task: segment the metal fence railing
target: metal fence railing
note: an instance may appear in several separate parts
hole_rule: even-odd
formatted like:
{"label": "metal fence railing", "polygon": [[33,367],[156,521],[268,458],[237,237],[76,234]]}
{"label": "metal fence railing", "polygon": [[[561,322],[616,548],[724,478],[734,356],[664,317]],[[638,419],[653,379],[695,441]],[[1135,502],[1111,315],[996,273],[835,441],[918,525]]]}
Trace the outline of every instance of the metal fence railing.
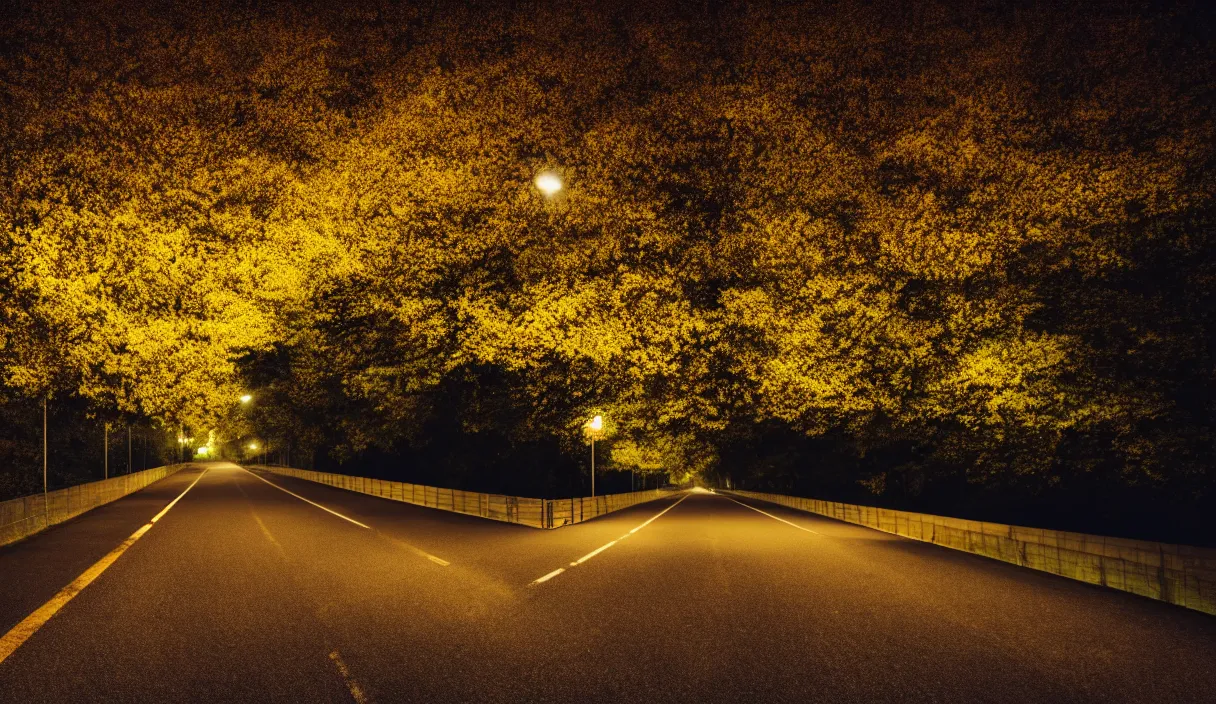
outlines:
{"label": "metal fence railing", "polygon": [[473,492],[370,478],[268,465],[251,465],[250,468],[401,502],[538,528],[549,529],[581,522],[598,516],[669,495],[672,490],[653,490],[601,496],[566,499],[540,499]]}
{"label": "metal fence railing", "polygon": [[760,492],[732,490],[722,492],[761,500],[898,535],[995,559],[1097,585],[1110,587],[1216,615],[1216,549],[1204,548],[976,521]]}
{"label": "metal fence railing", "polygon": [[676,490],[662,489],[586,497],[545,500],[547,510],[548,528],[554,528],[577,523],[602,515],[643,503],[656,500],[674,494]]}
{"label": "metal fence railing", "polygon": [[37,494],[0,503],[0,546],[9,544],[98,507],[124,497],[189,465],[179,464],[159,467],[52,491],[45,494]]}

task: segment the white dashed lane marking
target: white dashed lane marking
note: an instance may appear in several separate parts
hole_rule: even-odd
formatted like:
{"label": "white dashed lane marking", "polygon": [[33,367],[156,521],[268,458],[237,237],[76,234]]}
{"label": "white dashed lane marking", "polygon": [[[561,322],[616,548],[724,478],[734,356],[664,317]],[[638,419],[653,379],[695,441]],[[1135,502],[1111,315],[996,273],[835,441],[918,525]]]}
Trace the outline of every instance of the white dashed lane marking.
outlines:
{"label": "white dashed lane marking", "polygon": [[[570,563],[569,567],[575,567],[580,565],[623,540],[634,534],[674,508],[687,498],[687,493],[677,501],[643,523],[632,529],[626,534],[598,548]],[[529,586],[534,586],[548,581],[565,572],[567,568],[559,568],[531,582]]]}
{"label": "white dashed lane marking", "polygon": [[441,566],[449,566],[450,562],[428,553],[410,544],[388,535],[365,524],[297,494],[246,469],[248,473],[271,486],[313,506],[362,528],[369,530],[378,536],[415,554]]}

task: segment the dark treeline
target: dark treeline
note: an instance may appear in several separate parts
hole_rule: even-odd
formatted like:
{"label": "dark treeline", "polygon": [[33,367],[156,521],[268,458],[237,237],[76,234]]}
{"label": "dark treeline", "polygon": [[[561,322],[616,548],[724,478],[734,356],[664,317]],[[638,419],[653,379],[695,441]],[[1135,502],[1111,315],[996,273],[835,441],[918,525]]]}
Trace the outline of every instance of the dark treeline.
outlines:
{"label": "dark treeline", "polygon": [[[14,5],[0,34],[0,238],[0,361],[13,448],[29,446],[28,409],[45,396],[90,418],[133,418],[142,426],[193,428],[194,443],[237,459],[268,451],[296,465],[507,493],[552,496],[586,492],[590,453],[581,425],[602,414],[601,491],[627,489],[630,469],[650,484],[694,479],[1007,521],[1196,543],[1213,541],[1213,264],[1213,16],[1203,3],[882,2],[604,2],[214,3],[49,2]],[[532,180],[549,170],[565,187],[547,196]]]}
{"label": "dark treeline", "polygon": [[[52,490],[105,478],[107,471],[107,449],[109,476],[117,476],[176,462],[180,457],[180,447],[176,440],[179,434],[134,419],[129,426],[122,418],[109,421],[108,443],[106,435],[106,421],[99,419],[77,398],[48,402],[46,415],[47,489]],[[0,406],[0,424],[5,430],[0,437],[0,501],[41,493],[43,486],[43,408],[40,400],[19,398],[9,395]]]}

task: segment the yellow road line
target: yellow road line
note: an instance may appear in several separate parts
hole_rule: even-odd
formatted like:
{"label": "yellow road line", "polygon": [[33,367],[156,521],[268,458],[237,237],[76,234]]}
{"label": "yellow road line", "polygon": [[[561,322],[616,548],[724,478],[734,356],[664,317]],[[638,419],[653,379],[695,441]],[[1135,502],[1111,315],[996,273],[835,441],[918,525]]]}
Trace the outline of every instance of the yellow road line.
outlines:
{"label": "yellow road line", "polygon": [[333,650],[328,656],[335,664],[354,701],[358,704],[364,704],[368,701],[366,696],[359,684],[352,677],[348,667],[342,659],[337,650]]}
{"label": "yellow road line", "polygon": [[[676,502],[638,526],[632,529],[625,535],[602,546],[571,563],[570,567],[578,566],[592,558],[645,527],[669,511],[673,509],[690,495],[686,494]],[[543,583],[555,577],[565,571],[565,568],[559,568],[531,582],[529,586],[532,586]]]}
{"label": "yellow road line", "polygon": [[183,492],[147,523],[142,526],[117,547],[94,564],[37,610],[31,614],[0,638],[0,664],[6,659],[63,608],[70,601],[97,578],[140,538],[191,489],[196,485],[209,470],[204,470]]}
{"label": "yellow road line", "polygon": [[441,566],[449,566],[450,562],[428,553],[410,544],[388,535],[378,530],[299,495],[279,485],[274,483],[255,473],[245,469],[248,473],[266,483],[292,496],[362,528],[372,531],[375,535],[404,548]]}
{"label": "yellow road line", "polygon": [[803,527],[789,521],[776,516],[744,503],[737,500],[731,497],[725,497],[738,504],[776,520],[804,531],[817,535],[823,535],[820,533],[808,528]]}
{"label": "yellow road line", "polygon": [[164,508],[153,517],[150,521],[151,525],[155,523],[161,518],[192,488],[210,469],[205,469],[186,489]]}

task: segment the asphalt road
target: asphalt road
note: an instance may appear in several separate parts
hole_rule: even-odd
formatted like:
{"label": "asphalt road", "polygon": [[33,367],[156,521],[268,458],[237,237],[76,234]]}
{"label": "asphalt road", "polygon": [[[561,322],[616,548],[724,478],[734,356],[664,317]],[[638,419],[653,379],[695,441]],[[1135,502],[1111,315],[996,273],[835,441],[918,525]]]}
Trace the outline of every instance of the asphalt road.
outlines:
{"label": "asphalt road", "polygon": [[1216,617],[757,502],[750,507],[722,495],[684,494],[555,531],[543,531],[412,506],[275,476],[261,478],[233,465],[213,464],[187,470],[126,498],[0,551],[0,634],[7,634],[199,480],[167,513],[0,664],[0,702],[195,701],[374,702],[789,701],[1121,701],[1216,701]]}

